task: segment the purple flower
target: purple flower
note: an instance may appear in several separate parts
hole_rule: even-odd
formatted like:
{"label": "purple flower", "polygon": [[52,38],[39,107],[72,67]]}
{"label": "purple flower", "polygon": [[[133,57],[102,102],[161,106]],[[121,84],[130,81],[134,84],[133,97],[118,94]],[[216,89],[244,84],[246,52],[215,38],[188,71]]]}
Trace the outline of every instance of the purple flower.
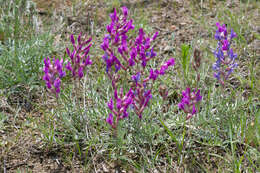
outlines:
{"label": "purple flower", "polygon": [[56,91],[56,95],[58,95],[60,92],[60,88],[56,88],[55,91]]}
{"label": "purple flower", "polygon": [[84,75],[83,71],[83,67],[79,67],[78,72],[79,79],[80,77],[81,79]]}
{"label": "purple flower", "polygon": [[175,62],[174,58],[171,58],[161,66],[159,73],[160,75],[164,75],[166,70],[167,70],[169,66],[173,66],[175,63]]}
{"label": "purple flower", "polygon": [[152,58],[156,56],[157,55],[155,51],[154,53],[153,47],[150,52],[150,58]]}
{"label": "purple flower", "polygon": [[[92,43],[90,43],[92,39],[90,36],[90,38],[86,40],[82,40],[82,33],[80,33],[77,39],[77,43],[76,43],[73,35],[71,35],[71,42],[73,46],[73,51],[70,51],[69,48],[66,48],[66,52],[70,58],[70,60],[65,66],[67,70],[71,72],[73,78],[77,78],[81,79],[84,75],[84,72],[86,68],[86,66],[91,65],[92,63],[88,54],[92,45]],[[61,72],[61,75],[63,75],[63,72]],[[58,60],[57,63],[59,64]]]}
{"label": "purple flower", "polygon": [[228,53],[231,60],[235,60],[237,58],[237,54],[234,54],[233,49],[230,49],[230,51]]}
{"label": "purple flower", "polygon": [[116,9],[114,7],[114,12],[110,14],[110,17],[113,22],[116,22],[118,19]]}
{"label": "purple flower", "polygon": [[155,71],[152,69],[150,69],[150,74],[149,78],[153,80],[154,82],[156,80],[159,74],[158,70],[155,70]]}
{"label": "purple flower", "polygon": [[192,109],[192,113],[191,114],[193,115],[197,113],[197,111],[195,105],[193,103]]}
{"label": "purple flower", "polygon": [[44,58],[45,69],[46,67],[48,70],[48,66],[49,67],[51,63],[49,59],[49,56],[48,58]]}
{"label": "purple flower", "polygon": [[145,41],[144,50],[145,48],[145,50],[150,48],[150,38],[148,36]]}
{"label": "purple flower", "polygon": [[135,60],[134,62],[133,58],[130,58],[128,61],[130,66],[134,66],[135,64]]}
{"label": "purple flower", "polygon": [[161,66],[159,73],[160,75],[164,75],[166,70],[168,69],[168,66],[164,64],[164,65]]}
{"label": "purple flower", "polygon": [[127,27],[125,32],[128,32],[129,30],[133,30],[135,26],[133,24],[133,20],[132,19],[128,21],[130,22],[127,23]]}
{"label": "purple flower", "polygon": [[65,67],[66,67],[67,70],[72,71],[72,68],[70,62],[68,62]]}
{"label": "purple flower", "polygon": [[71,42],[73,45],[74,47],[75,43],[75,40],[73,34],[71,34],[70,38]]}
{"label": "purple flower", "polygon": [[77,40],[80,45],[81,42],[81,38],[82,32],[80,32],[80,33]]}
{"label": "purple flower", "polygon": [[87,57],[84,64],[85,66],[93,64],[92,63],[92,62],[89,56],[87,56]]}
{"label": "purple flower", "polygon": [[230,40],[231,40],[236,37],[237,37],[237,34],[232,30],[234,29],[231,29],[230,36]]}
{"label": "purple flower", "polygon": [[156,39],[159,33],[158,31],[153,35],[152,40],[153,41]]}
{"label": "purple flower", "polygon": [[110,22],[112,23],[109,25],[107,25],[106,29],[107,27],[107,32],[110,33],[112,33],[112,31],[114,27],[114,22]]}
{"label": "purple flower", "polygon": [[108,37],[104,37],[103,42],[101,45],[101,47],[105,52],[109,47],[109,41]]}
{"label": "purple flower", "polygon": [[59,72],[59,77],[62,78],[66,75],[66,72],[61,70]]}
{"label": "purple flower", "polygon": [[139,82],[141,74],[139,71],[137,74],[132,76],[132,80],[134,80],[136,84]]}
{"label": "purple flower", "polygon": [[214,72],[214,76],[223,86],[224,84],[224,82],[229,76],[233,71],[233,70],[237,65],[238,64],[234,62],[237,56],[238,55],[234,53],[232,48],[231,47],[232,39],[236,37],[237,36],[235,32],[231,29],[229,38],[228,35],[227,29],[224,23],[222,26],[218,23],[216,23],[217,28],[215,36],[215,39],[218,40],[218,45],[214,54],[216,58],[216,62],[213,65],[213,70],[217,72]]}
{"label": "purple flower", "polygon": [[171,58],[166,62],[167,66],[171,66],[175,65],[175,59],[173,58]]}
{"label": "purple flower", "polygon": [[121,118],[126,118],[130,115],[129,114],[126,110],[125,108],[123,112],[123,117]]}
{"label": "purple flower", "polygon": [[147,90],[149,91],[146,91],[144,95],[145,99],[144,106],[145,108],[147,106],[149,102],[152,97],[151,90]]}
{"label": "purple flower", "polygon": [[108,122],[113,128],[113,120],[114,122],[113,118],[113,114],[111,113],[110,113],[106,120],[107,124]]}
{"label": "purple flower", "polygon": [[124,5],[122,8],[122,12],[125,18],[126,17],[128,16],[128,10]]}
{"label": "purple flower", "polygon": [[229,48],[229,41],[228,40],[224,40],[222,46],[222,48],[223,52],[225,50],[226,52]]}
{"label": "purple flower", "polygon": [[191,118],[192,116],[198,112],[198,110],[196,108],[196,104],[202,100],[202,96],[200,94],[200,90],[196,89],[192,90],[194,91],[192,93],[190,88],[186,88],[186,90],[182,92],[182,96],[183,96],[181,101],[178,105],[179,109],[183,110],[187,115],[187,119]]}
{"label": "purple flower", "polygon": [[45,82],[48,89],[52,92],[58,97],[58,95],[60,92],[61,78],[63,78],[66,74],[64,70],[63,72],[63,59],[59,60],[54,57],[53,58],[52,64],[51,62],[49,58],[49,57],[45,58],[44,59],[44,64],[45,66],[43,72],[44,70],[44,74],[43,79]]}
{"label": "purple flower", "polygon": [[[196,98],[195,96],[197,102],[201,101],[202,100],[202,96],[200,94],[200,90],[198,89],[196,94]],[[195,94],[195,91],[194,92]]]}
{"label": "purple flower", "polygon": [[131,47],[130,56],[132,59],[135,59],[137,55],[137,50],[134,46],[132,49]]}
{"label": "purple flower", "polygon": [[116,107],[113,106],[114,104],[112,97],[110,100],[107,104],[108,108],[111,110],[116,117],[116,119],[115,124],[112,125],[111,123],[111,119],[112,119],[110,115],[109,116],[107,119],[107,121],[110,125],[111,124],[113,128],[116,128],[119,120],[123,119],[124,118],[128,117],[128,115],[129,115],[127,111],[128,107],[132,104],[133,100],[133,93],[131,89],[129,90],[127,94],[124,95],[123,92],[123,88],[120,89],[120,94],[118,95],[117,91],[115,88],[114,94],[114,98]]}
{"label": "purple flower", "polygon": [[50,89],[52,88],[52,86],[50,82],[48,80],[46,83],[47,88]]}
{"label": "purple flower", "polygon": [[113,103],[114,105],[112,97],[109,102],[107,104],[110,110],[112,111],[113,109]]}
{"label": "purple flower", "polygon": [[48,81],[50,80],[50,77],[48,73],[49,72],[45,73],[44,77],[43,75],[43,80]]}

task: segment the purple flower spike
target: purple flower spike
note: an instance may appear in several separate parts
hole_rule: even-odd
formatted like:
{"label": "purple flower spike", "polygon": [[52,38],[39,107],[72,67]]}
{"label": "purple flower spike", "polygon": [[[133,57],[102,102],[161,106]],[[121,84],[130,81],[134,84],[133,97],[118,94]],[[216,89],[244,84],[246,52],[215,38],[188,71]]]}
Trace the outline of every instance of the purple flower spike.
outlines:
{"label": "purple flower spike", "polygon": [[44,64],[45,66],[43,72],[44,70],[44,74],[43,79],[45,82],[48,89],[58,97],[58,95],[60,92],[61,78],[63,78],[66,74],[64,70],[63,72],[63,59],[59,60],[54,57],[52,63],[49,58],[48,56],[48,58],[44,58]]}
{"label": "purple flower spike", "polygon": [[81,79],[84,75],[84,72],[87,66],[91,64],[92,64],[92,62],[88,54],[92,45],[92,43],[90,43],[92,39],[91,37],[88,39],[84,40],[85,38],[84,36],[82,39],[82,34],[81,32],[77,38],[77,43],[76,43],[73,35],[72,34],[70,38],[73,46],[73,50],[71,52],[68,47],[67,49],[66,47],[66,52],[70,58],[70,61],[67,62],[66,66],[65,66],[67,70],[71,72],[73,78],[77,78]]}
{"label": "purple flower spike", "polygon": [[237,65],[238,64],[234,62],[237,57],[237,54],[234,54],[233,50],[231,47],[232,39],[238,36],[236,34],[231,28],[230,35],[229,37],[228,34],[227,29],[224,23],[222,26],[218,23],[216,23],[217,28],[215,36],[215,39],[218,40],[218,46],[215,51],[214,54],[216,58],[216,62],[213,65],[213,70],[217,71],[215,73],[214,71],[214,76],[224,87],[224,83],[232,72],[233,72],[233,70]]}

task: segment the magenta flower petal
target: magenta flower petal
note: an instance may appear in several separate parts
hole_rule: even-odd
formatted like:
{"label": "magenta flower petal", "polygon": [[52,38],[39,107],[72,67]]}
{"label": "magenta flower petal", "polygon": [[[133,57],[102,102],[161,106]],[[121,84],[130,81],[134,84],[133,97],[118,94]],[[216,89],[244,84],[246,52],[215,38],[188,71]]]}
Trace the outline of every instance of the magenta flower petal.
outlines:
{"label": "magenta flower petal", "polygon": [[159,33],[158,31],[153,35],[152,40],[153,41],[156,39]]}
{"label": "magenta flower petal", "polygon": [[171,66],[175,65],[175,59],[174,58],[170,58],[167,62],[168,67],[169,66]]}
{"label": "magenta flower petal", "polygon": [[67,70],[72,71],[71,63],[69,62],[68,62],[65,67],[66,67]]}
{"label": "magenta flower petal", "polygon": [[127,7],[123,6],[122,8],[122,12],[125,18],[126,17],[128,16],[128,11]]}
{"label": "magenta flower petal", "polygon": [[192,115],[196,114],[197,112],[195,105],[193,103],[192,111]]}
{"label": "magenta flower petal", "polygon": [[84,76],[83,70],[83,67],[80,67],[78,71],[78,75],[80,79],[81,78]]}
{"label": "magenta flower petal", "polygon": [[70,39],[72,44],[75,45],[75,41],[74,36],[75,35],[71,34]]}
{"label": "magenta flower petal", "polygon": [[61,81],[60,80],[59,78],[55,78],[57,79],[55,80],[53,85],[54,85],[55,88],[59,88],[60,86]]}
{"label": "magenta flower petal", "polygon": [[109,102],[107,104],[108,107],[112,112],[113,108],[113,103],[114,105],[112,97]]}

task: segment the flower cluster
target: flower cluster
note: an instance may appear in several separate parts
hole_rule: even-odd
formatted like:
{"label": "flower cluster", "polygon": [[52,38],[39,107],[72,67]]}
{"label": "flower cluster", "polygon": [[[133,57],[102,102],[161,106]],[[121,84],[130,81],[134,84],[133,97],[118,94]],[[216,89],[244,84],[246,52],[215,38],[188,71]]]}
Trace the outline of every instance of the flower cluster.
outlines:
{"label": "flower cluster", "polygon": [[114,65],[116,73],[121,67],[125,70],[127,69],[116,55],[117,53],[115,49],[116,48],[118,49],[117,50],[121,55],[125,61],[132,63],[129,58],[129,60],[128,61],[127,54],[129,53],[128,42],[128,36],[126,35],[129,30],[133,30],[134,28],[133,21],[132,19],[128,20],[128,10],[126,7],[122,7],[122,10],[123,16],[118,16],[115,8],[114,11],[111,15],[110,13],[111,22],[107,27],[107,31],[109,34],[105,35],[102,45],[101,43],[101,47],[105,52],[103,58],[106,63],[107,67],[106,71],[109,73],[111,71],[112,65],[113,67]]}
{"label": "flower cluster", "polygon": [[194,116],[193,115],[197,113],[198,111],[196,107],[196,104],[202,100],[202,96],[200,94],[200,90],[194,89],[192,93],[190,88],[186,88],[186,90],[182,92],[183,97],[181,101],[178,105],[178,107],[184,111],[187,115],[187,119],[189,119]]}
{"label": "flower cluster", "polygon": [[[111,126],[112,128],[116,128],[119,121],[120,120],[124,118],[128,117],[128,113],[127,111],[128,107],[132,104],[133,100],[133,92],[131,88],[125,96],[123,93],[123,88],[121,88],[120,91],[119,96],[116,89],[114,92],[114,96],[115,104],[112,97],[108,103],[107,102],[108,107],[111,111],[111,112],[106,120]],[[114,116],[116,117],[116,121],[114,123]],[[114,104],[116,105],[114,108]]]}
{"label": "flower cluster", "polygon": [[45,58],[44,59],[44,65],[45,65],[44,69],[44,73],[43,80],[45,80],[47,88],[51,90],[52,93],[56,94],[57,98],[60,91],[61,78],[65,76],[66,74],[64,70],[63,72],[63,59],[60,60],[53,57],[53,62],[50,61],[49,57]]}
{"label": "flower cluster", "polygon": [[229,36],[227,30],[227,29],[225,24],[221,25],[218,23],[216,23],[217,28],[215,36],[215,39],[218,40],[218,46],[214,54],[217,59],[215,63],[213,65],[213,70],[215,70],[214,76],[223,86],[224,84],[224,82],[229,76],[233,71],[234,68],[237,67],[237,63],[235,63],[235,59],[237,58],[237,54],[234,53],[232,47],[231,49],[232,40],[237,36],[235,32],[234,32],[232,28]]}
{"label": "flower cluster", "polygon": [[[92,62],[88,54],[92,43],[90,43],[92,39],[92,38],[87,39],[82,39],[82,34],[80,33],[77,39],[77,43],[76,45],[74,37],[72,34],[70,37],[71,42],[73,46],[73,51],[70,51],[67,47],[66,50],[67,54],[69,55],[70,59],[66,65],[66,69],[70,71],[72,73],[72,77],[81,79],[84,75],[85,67],[93,63]],[[65,76],[65,71],[63,71],[63,59],[60,60],[58,59],[53,58],[53,62],[52,64],[49,58],[49,57],[44,59],[44,65],[45,63],[43,80],[47,81],[46,82],[47,88],[51,90],[51,92],[55,93],[57,97],[60,92],[61,78]]]}
{"label": "flower cluster", "polygon": [[[116,74],[121,68],[125,70],[137,64],[141,64],[144,68],[148,61],[152,58],[156,56],[156,54],[151,46],[151,42],[155,40],[159,32],[156,32],[151,38],[145,35],[145,33],[142,28],[139,31],[138,35],[135,40],[131,39],[130,42],[127,34],[129,31],[134,29],[133,21],[132,19],[128,20],[128,10],[126,7],[122,7],[123,16],[118,16],[115,8],[113,14],[110,14],[111,22],[107,27],[108,34],[106,34],[101,45],[101,47],[105,52],[104,56],[102,57],[106,64],[106,69],[107,73],[111,73],[112,66],[114,67]],[[120,59],[118,55],[122,56]]]}
{"label": "flower cluster", "polygon": [[91,65],[92,63],[88,54],[91,46],[92,46],[92,43],[90,43],[92,39],[93,38],[86,39],[82,39],[82,33],[80,33],[77,39],[77,43],[76,45],[74,37],[72,34],[70,37],[71,42],[73,46],[73,51],[70,51],[69,48],[66,48],[66,51],[71,61],[69,61],[66,65],[66,69],[70,71],[71,71],[73,77],[81,79],[84,75],[84,73],[86,66]]}
{"label": "flower cluster", "polygon": [[[153,83],[157,79],[159,75],[164,75],[166,71],[169,67],[174,65],[174,59],[172,58],[165,63],[157,70],[150,69],[150,76],[145,78],[145,68],[147,67],[147,63],[156,56],[156,52],[154,51],[154,47],[150,44],[158,37],[158,32],[157,32],[151,36],[147,35],[142,28],[139,29],[138,34],[136,38],[129,38],[127,34],[128,34],[129,30],[134,30],[133,20],[128,18],[128,10],[126,7],[122,7],[122,15],[118,15],[116,9],[114,9],[114,13],[110,14],[111,22],[107,27],[108,34],[105,35],[101,47],[104,51],[104,56],[102,57],[106,64],[106,72],[112,83],[112,87],[116,92],[118,87],[118,82],[120,78],[118,71],[121,69],[125,70],[128,74],[135,73],[130,77],[134,81],[134,85],[130,90],[134,93],[126,95],[129,101],[131,98],[131,102],[127,102],[132,105],[135,112],[141,120],[142,114],[144,110],[147,106],[152,97],[152,91],[147,84],[151,79]],[[113,111],[111,106],[108,106],[113,113],[114,114],[110,113],[106,121],[114,128],[116,128],[117,123],[113,123],[113,115],[117,115],[115,116],[118,117],[116,122],[121,119],[128,116],[127,109],[120,108],[123,112],[118,110],[117,113]],[[111,100],[111,104],[112,106],[112,98]]]}

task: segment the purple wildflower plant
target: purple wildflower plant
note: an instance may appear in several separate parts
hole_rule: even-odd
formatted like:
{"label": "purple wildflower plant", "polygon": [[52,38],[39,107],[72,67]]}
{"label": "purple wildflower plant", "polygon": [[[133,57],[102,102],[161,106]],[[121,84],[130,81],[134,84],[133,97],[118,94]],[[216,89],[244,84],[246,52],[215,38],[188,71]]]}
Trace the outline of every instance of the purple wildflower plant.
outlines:
{"label": "purple wildflower plant", "polygon": [[232,28],[229,35],[225,24],[221,25],[218,23],[216,23],[217,28],[215,36],[215,38],[218,42],[218,45],[214,53],[215,56],[217,60],[216,61],[213,65],[213,70],[217,72],[214,73],[214,77],[224,86],[224,83],[228,78],[233,71],[237,66],[237,64],[235,61],[237,57],[237,54],[234,53],[232,48],[231,47],[232,42],[233,38],[237,37],[236,33],[235,33]]}
{"label": "purple wildflower plant", "polygon": [[183,110],[187,115],[186,119],[189,119],[193,117],[198,111],[198,109],[196,107],[197,103],[201,101],[202,100],[202,96],[200,94],[200,90],[198,89],[194,89],[191,93],[191,89],[190,88],[186,88],[186,90],[182,92],[182,96],[183,96],[181,101],[178,105],[179,109]]}
{"label": "purple wildflower plant", "polygon": [[88,40],[85,36],[84,40],[82,37],[82,33],[80,33],[77,39],[77,44],[76,42],[73,33],[70,37],[71,42],[73,46],[73,50],[71,51],[70,52],[69,48],[66,48],[67,55],[70,57],[70,61],[68,61],[66,65],[66,69],[72,73],[73,78],[77,78],[81,79],[84,75],[84,72],[87,66],[92,64],[92,62],[89,55],[88,54],[92,45],[91,40],[92,40],[91,36]]}
{"label": "purple wildflower plant", "polygon": [[52,93],[56,94],[56,96],[57,98],[60,92],[61,78],[63,78],[66,74],[64,70],[63,69],[63,59],[60,60],[53,57],[53,59],[52,63],[49,57],[45,58],[44,59],[44,74],[43,79],[45,82],[47,87]]}
{"label": "purple wildflower plant", "polygon": [[[113,14],[110,14],[111,22],[106,28],[108,33],[104,36],[103,43],[100,45],[104,52],[104,54],[102,58],[106,64],[106,71],[108,76],[112,83],[112,87],[114,91],[117,91],[118,85],[120,85],[119,81],[122,81],[119,71],[122,70],[126,72],[125,79],[123,80],[132,80],[133,84],[130,89],[133,94],[128,96],[129,103],[136,113],[141,120],[142,116],[144,110],[148,105],[152,97],[152,86],[147,83],[153,83],[159,76],[164,75],[169,66],[173,66],[175,62],[173,58],[172,58],[165,63],[158,69],[149,69],[150,73],[147,78],[145,74],[148,62],[153,59],[157,55],[152,44],[152,43],[157,37],[159,33],[157,32],[150,37],[148,34],[147,35],[141,27],[139,30],[136,38],[129,37],[128,34],[129,31],[134,29],[133,20],[128,17],[129,13],[127,7],[122,7],[122,15],[118,14],[115,8]],[[115,95],[114,99],[110,100],[108,106],[112,113],[110,113],[106,121],[114,128],[116,128],[117,122],[124,117],[120,114],[127,115],[128,117],[127,109],[124,108],[125,111],[121,112],[118,107],[116,112],[115,110],[116,108],[111,106],[115,103],[111,101],[115,100],[117,106],[120,101]],[[114,124],[114,116],[118,117],[117,118]],[[129,74],[134,74],[136,75],[126,76]]]}

